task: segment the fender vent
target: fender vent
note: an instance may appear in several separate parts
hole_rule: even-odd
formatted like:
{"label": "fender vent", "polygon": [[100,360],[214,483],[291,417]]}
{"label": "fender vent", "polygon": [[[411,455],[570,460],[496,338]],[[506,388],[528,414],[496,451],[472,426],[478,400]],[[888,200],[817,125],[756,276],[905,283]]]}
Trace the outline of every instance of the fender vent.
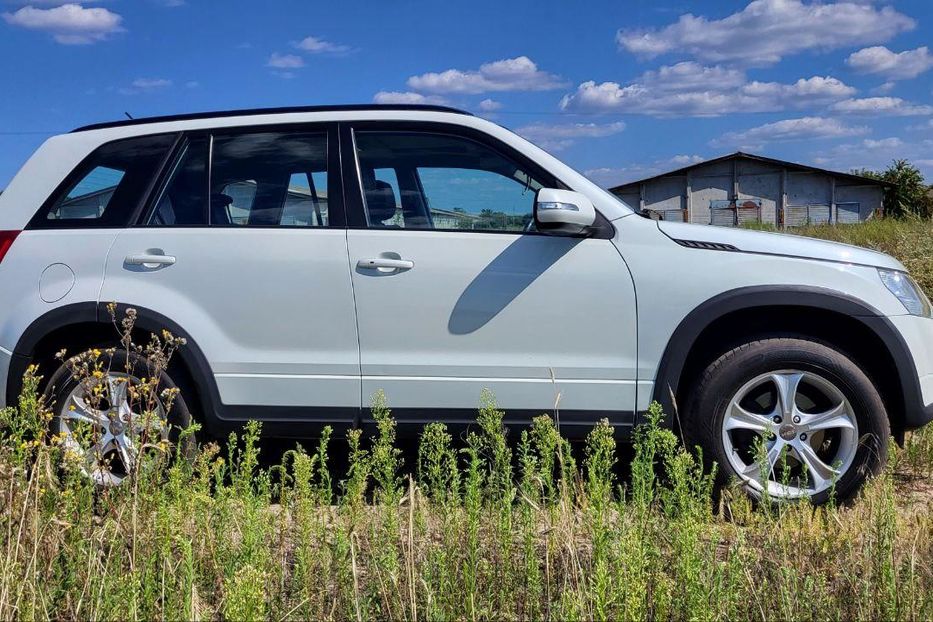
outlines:
{"label": "fender vent", "polygon": [[675,239],[674,241],[680,245],[685,247],[698,249],[723,251],[732,252],[736,252],[740,250],[736,247],[728,244],[691,240]]}

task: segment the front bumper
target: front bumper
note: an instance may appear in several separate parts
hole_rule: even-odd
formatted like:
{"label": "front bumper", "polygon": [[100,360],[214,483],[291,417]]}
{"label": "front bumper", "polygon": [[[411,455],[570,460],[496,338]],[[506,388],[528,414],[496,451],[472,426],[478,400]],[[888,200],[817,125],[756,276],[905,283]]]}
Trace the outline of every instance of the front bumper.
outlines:
{"label": "front bumper", "polygon": [[7,406],[6,401],[6,392],[10,365],[12,358],[11,353],[0,347],[0,408]]}
{"label": "front bumper", "polygon": [[[910,357],[912,366],[912,378],[905,379],[902,374],[902,384],[905,390],[905,405],[907,409],[903,416],[908,428],[917,428],[933,421],[933,319],[906,315],[887,318],[896,330]],[[913,380],[912,384],[906,380]]]}
{"label": "front bumper", "polygon": [[924,406],[928,408],[933,407],[933,373],[920,378],[921,386],[921,390]]}

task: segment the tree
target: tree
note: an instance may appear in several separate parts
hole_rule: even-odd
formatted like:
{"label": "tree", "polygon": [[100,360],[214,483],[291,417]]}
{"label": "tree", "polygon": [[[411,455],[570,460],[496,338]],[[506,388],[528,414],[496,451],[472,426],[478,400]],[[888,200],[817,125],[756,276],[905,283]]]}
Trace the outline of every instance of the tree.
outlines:
{"label": "tree", "polygon": [[933,186],[928,185],[919,169],[908,161],[904,159],[897,159],[885,170],[881,172],[866,170],[855,171],[856,174],[890,183],[892,187],[887,190],[885,196],[885,211],[887,215],[898,217],[913,215],[929,218],[933,216]]}

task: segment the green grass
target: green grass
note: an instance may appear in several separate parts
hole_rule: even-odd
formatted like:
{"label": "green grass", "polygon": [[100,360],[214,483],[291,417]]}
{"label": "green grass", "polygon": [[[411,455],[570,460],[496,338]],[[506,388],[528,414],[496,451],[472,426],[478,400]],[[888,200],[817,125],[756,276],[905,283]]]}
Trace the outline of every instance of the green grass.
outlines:
{"label": "green grass", "polygon": [[907,462],[899,449],[885,474],[871,482],[852,508],[814,508],[806,504],[753,509],[742,493],[727,488],[719,502],[713,500],[712,477],[661,423],[664,415],[654,406],[651,423],[638,431],[629,479],[618,480],[615,432],[606,422],[593,428],[582,451],[574,452],[547,415],[513,439],[491,395],[486,396],[473,430],[459,447],[443,424],[431,424],[422,437],[415,470],[408,473],[395,443],[395,423],[382,395],[373,400],[378,430],[372,439],[349,433],[349,463],[341,472],[331,472],[328,455],[348,448],[327,433],[315,448],[288,450],[277,465],[261,467],[258,424],[252,423],[225,446],[204,445],[197,460],[169,462],[157,452],[129,486],[97,492],[55,446],[36,440],[49,416],[34,399],[35,379],[30,377],[18,410],[5,412],[0,439],[0,619],[410,619],[439,620],[520,619],[928,619],[933,617],[933,514],[916,478],[930,476],[933,457],[929,445]]}

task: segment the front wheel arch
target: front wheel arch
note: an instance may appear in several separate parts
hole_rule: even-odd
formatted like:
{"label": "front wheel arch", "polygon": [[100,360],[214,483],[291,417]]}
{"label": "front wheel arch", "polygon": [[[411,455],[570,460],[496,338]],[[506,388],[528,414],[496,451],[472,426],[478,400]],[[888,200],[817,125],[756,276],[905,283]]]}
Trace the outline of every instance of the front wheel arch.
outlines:
{"label": "front wheel arch", "polygon": [[[889,419],[876,386],[855,362],[829,344],[800,335],[783,334],[749,342],[731,349],[709,364],[685,407],[684,428],[688,443],[701,446],[707,463],[718,462],[717,484],[725,487],[733,478],[756,500],[763,496],[762,486],[766,484],[775,498],[793,499],[808,496],[816,505],[826,502],[834,496],[840,500],[852,498],[867,479],[881,472],[887,457],[887,438],[890,434]],[[768,449],[768,462],[778,469],[777,458],[770,453],[789,448],[792,462],[819,465],[815,473],[806,469],[807,478],[814,485],[808,494],[797,482],[785,480],[775,471],[766,476],[759,466],[757,452],[751,450],[755,438]],[[799,377],[786,387],[790,400],[770,380],[776,377]],[[764,394],[755,393],[753,401],[736,402],[752,387],[764,388]],[[839,419],[845,419],[849,422],[840,426]],[[829,475],[835,466],[836,475]]]}
{"label": "front wheel arch", "polygon": [[881,392],[890,420],[892,430],[899,439],[905,431],[924,425],[921,393],[912,354],[892,323],[871,306],[846,294],[825,288],[760,286],[735,289],[716,296],[699,305],[680,323],[667,344],[656,375],[653,397],[669,413],[673,413],[686,402],[692,387],[707,364],[736,345],[777,333],[793,332],[826,342],[845,353],[863,367]]}

